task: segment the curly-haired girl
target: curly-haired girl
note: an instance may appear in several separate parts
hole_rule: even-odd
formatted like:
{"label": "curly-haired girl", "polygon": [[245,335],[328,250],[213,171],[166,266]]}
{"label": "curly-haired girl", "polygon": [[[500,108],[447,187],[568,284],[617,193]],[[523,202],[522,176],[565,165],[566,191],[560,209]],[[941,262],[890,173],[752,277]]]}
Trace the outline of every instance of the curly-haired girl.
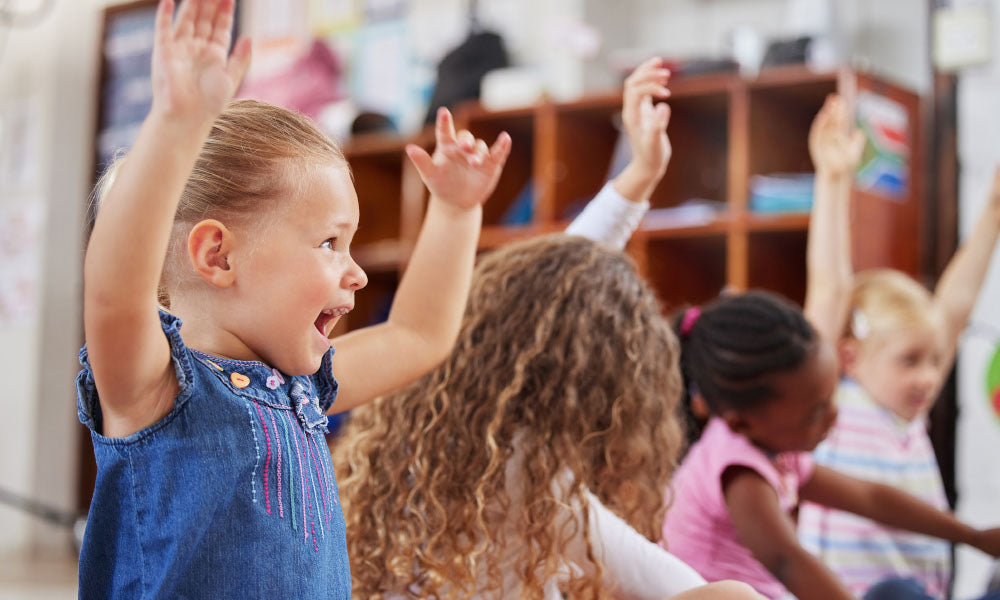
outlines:
{"label": "curly-haired girl", "polygon": [[[638,277],[629,259],[617,250],[581,237],[553,235],[511,245],[484,258],[477,268],[456,349],[443,365],[407,388],[354,415],[334,454],[342,489],[356,595],[368,597],[411,595],[417,597],[560,598],[560,591],[574,598],[664,597],[704,584],[703,578],[646,539],[657,535],[664,510],[664,490],[683,440],[676,412],[680,388],[677,342],[651,289]],[[640,165],[653,154],[637,199],[645,199],[662,174],[671,151],[665,134],[666,108],[653,109],[651,95],[665,95],[666,74],[657,60],[644,64],[626,84],[624,118]],[[638,171],[630,167],[595,199],[570,230],[623,244],[644,210],[644,202],[628,203],[629,180]],[[739,597],[743,590],[709,589],[717,597]],[[613,190],[618,190],[621,210],[613,210]]]}

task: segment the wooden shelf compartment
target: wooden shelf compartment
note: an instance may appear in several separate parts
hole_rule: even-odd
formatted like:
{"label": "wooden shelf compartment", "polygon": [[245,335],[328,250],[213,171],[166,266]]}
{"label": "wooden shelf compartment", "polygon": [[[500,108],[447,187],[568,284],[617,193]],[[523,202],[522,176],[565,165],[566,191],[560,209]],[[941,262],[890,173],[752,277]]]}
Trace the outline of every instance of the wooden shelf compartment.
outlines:
{"label": "wooden shelf compartment", "polygon": [[810,172],[814,170],[809,155],[807,139],[811,123],[829,94],[836,92],[838,88],[837,73],[815,74],[800,68],[788,69],[778,69],[772,73],[767,73],[756,81],[748,83],[749,113],[749,175]]}
{"label": "wooden shelf compartment", "polygon": [[726,235],[721,233],[709,233],[687,237],[668,237],[650,238],[643,234],[638,234],[633,244],[633,251],[640,271],[657,293],[666,312],[670,313],[688,304],[703,304],[717,297],[726,285]]}
{"label": "wooden shelf compartment", "polygon": [[405,144],[402,140],[394,139],[386,140],[382,139],[363,142],[345,147],[345,154],[352,172],[359,203],[359,227],[352,244],[357,247],[399,238],[402,223],[400,202],[403,173],[403,161],[408,160],[402,150]]}
{"label": "wooden shelf compartment", "polygon": [[775,228],[760,228],[749,233],[747,246],[748,282],[750,289],[765,289],[779,294],[801,305],[804,301],[805,287],[807,228],[799,226],[787,229]]}

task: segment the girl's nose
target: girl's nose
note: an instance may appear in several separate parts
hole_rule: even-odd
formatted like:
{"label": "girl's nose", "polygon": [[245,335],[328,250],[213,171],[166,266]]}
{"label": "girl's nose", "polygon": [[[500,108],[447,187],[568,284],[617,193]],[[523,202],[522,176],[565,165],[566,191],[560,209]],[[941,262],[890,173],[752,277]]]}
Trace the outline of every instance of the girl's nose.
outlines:
{"label": "girl's nose", "polygon": [[365,287],[368,282],[367,276],[363,269],[356,263],[352,256],[350,266],[345,275],[345,283],[347,288],[356,291]]}

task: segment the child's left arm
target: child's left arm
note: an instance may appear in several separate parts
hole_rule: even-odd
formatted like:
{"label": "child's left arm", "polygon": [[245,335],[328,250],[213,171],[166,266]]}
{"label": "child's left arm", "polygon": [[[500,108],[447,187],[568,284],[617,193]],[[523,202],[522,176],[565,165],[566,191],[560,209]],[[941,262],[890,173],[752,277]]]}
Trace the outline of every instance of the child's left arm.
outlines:
{"label": "child's left arm", "polygon": [[989,199],[972,233],[950,260],[935,289],[934,302],[941,312],[944,319],[944,346],[941,362],[942,369],[941,382],[945,379],[953,361],[959,336],[966,325],[984,280],[1000,231],[1000,166],[995,172]]}
{"label": "child's left arm", "polygon": [[965,543],[993,556],[1000,556],[1000,528],[979,530],[961,522],[950,513],[939,510],[893,487],[854,478],[821,466],[817,466],[812,477],[800,489],[800,499],[856,514],[895,528],[911,531],[957,543]]}
{"label": "child's left arm", "polygon": [[670,95],[666,85],[671,72],[663,66],[662,59],[657,57],[644,62],[626,79],[623,94],[622,120],[632,151],[632,159],[622,172],[604,187],[567,228],[566,234],[578,235],[622,249],[649,208],[650,196],[664,174],[673,151],[666,131],[671,111],[666,103],[653,104],[653,97],[664,99]]}
{"label": "child's left arm", "polygon": [[846,320],[853,274],[851,259],[851,242],[849,222],[852,180],[864,146],[864,137],[859,130],[848,131],[850,121],[845,101],[840,96],[830,95],[815,118],[809,131],[808,146],[815,169],[814,199],[809,226],[807,248],[807,280],[804,313],[821,338],[829,342],[836,342],[840,336]]}
{"label": "child's left arm", "polygon": [[418,146],[410,145],[405,149],[431,193],[425,220],[407,268],[398,287],[387,322],[354,331],[333,340],[338,352],[333,357],[333,370],[340,384],[339,396],[329,412],[342,412],[399,388],[417,379],[447,357],[457,337],[469,292],[482,217],[482,204],[495,188],[511,146],[510,136],[503,132],[491,148],[466,130],[456,134],[450,112],[440,108],[436,123],[436,148],[432,157]]}

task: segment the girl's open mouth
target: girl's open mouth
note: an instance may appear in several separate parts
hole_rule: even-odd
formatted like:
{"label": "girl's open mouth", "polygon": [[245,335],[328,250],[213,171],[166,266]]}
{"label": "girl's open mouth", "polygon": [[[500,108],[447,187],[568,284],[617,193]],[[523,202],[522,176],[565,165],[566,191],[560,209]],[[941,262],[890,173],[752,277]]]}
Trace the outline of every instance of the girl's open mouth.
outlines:
{"label": "girl's open mouth", "polygon": [[352,309],[349,307],[337,307],[339,308],[326,309],[321,312],[314,323],[316,328],[324,337],[328,337],[333,324],[337,318],[347,314]]}

